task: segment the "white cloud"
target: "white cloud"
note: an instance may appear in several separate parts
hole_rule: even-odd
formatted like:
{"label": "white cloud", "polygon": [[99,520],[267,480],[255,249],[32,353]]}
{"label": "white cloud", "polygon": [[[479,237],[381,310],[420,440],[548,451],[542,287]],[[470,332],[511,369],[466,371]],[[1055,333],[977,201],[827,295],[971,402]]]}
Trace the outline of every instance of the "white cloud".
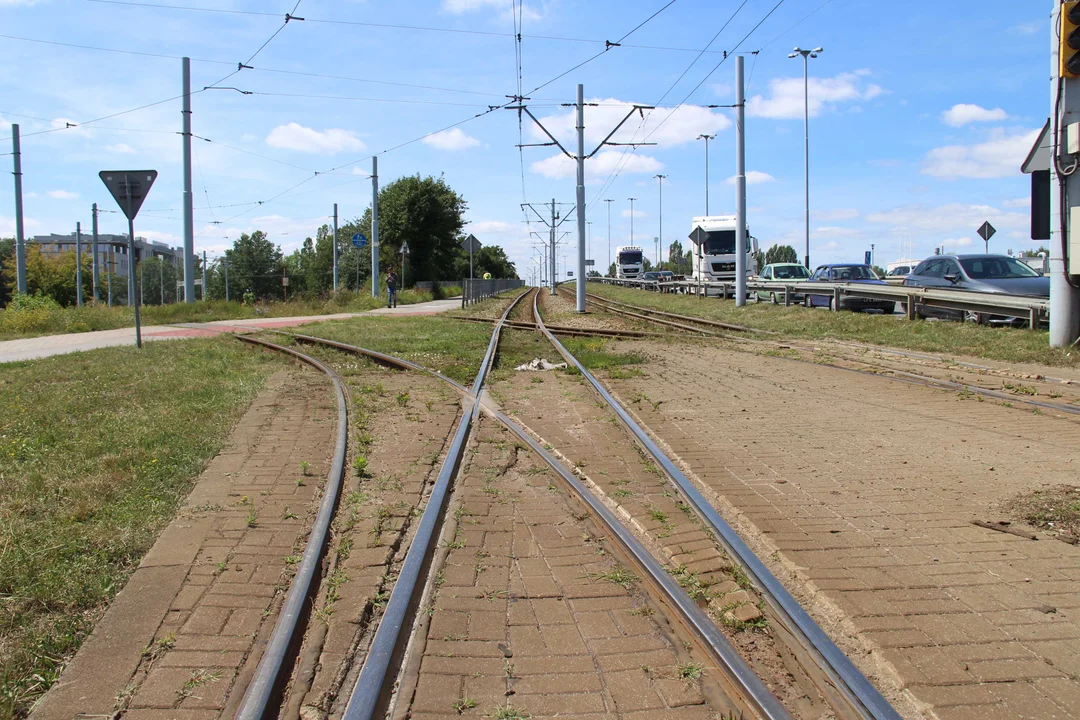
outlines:
{"label": "white cloud", "polygon": [[860,214],[858,210],[851,208],[837,208],[829,210],[811,210],[811,217],[817,220],[826,221],[834,221],[849,220],[858,218]]}
{"label": "white cloud", "polygon": [[361,151],[366,147],[353,131],[332,128],[321,132],[301,125],[295,122],[291,122],[286,125],[281,125],[273,129],[266,139],[266,143],[273,147],[320,154],[332,154],[343,151]]}
{"label": "white cloud", "polygon": [[[642,173],[655,173],[663,169],[663,165],[653,157],[637,153],[624,155],[622,151],[604,150],[586,162],[586,182],[599,182],[620,165],[622,175]],[[576,177],[576,162],[561,153],[531,164],[530,170],[545,177],[556,179]]]}
{"label": "white cloud", "polygon": [[973,245],[973,239],[970,237],[959,237],[957,238],[948,238],[941,241],[940,245],[947,247],[965,247]]}
{"label": "white cloud", "polygon": [[[513,11],[511,0],[443,0],[441,9],[451,14],[461,14],[478,11],[493,10],[497,11],[500,17],[511,18]],[[531,6],[522,4],[520,12],[523,19],[533,21],[542,19],[543,14]]]}
{"label": "white cloud", "polygon": [[971,145],[951,145],[933,149],[926,156],[922,170],[924,174],[946,179],[965,178],[999,178],[1019,175],[1021,165],[1041,131],[1033,130],[1010,134],[1001,128],[993,129],[987,141]]}
{"label": "white cloud", "polygon": [[[746,172],[746,181],[747,185],[753,185],[766,183],[775,181],[774,177],[767,173],[759,171],[752,170]],[[728,185],[735,185],[736,179],[735,175],[726,179]]]}
{"label": "white cloud", "polygon": [[987,122],[1004,121],[1008,116],[1002,108],[987,109],[977,105],[960,103],[942,113],[942,120],[948,125],[955,127],[960,127],[966,124],[977,122]]}
{"label": "white cloud", "polygon": [[848,239],[862,237],[866,234],[863,230],[852,228],[833,226],[823,226],[817,228],[812,231],[812,237],[819,238],[827,238]]}
{"label": "white cloud", "polygon": [[[0,237],[15,237],[15,221],[13,217],[11,218],[0,215]],[[41,223],[35,219],[24,215],[24,232],[28,237],[41,228]]]}
{"label": "white cloud", "polygon": [[[644,211],[635,209],[632,214],[634,218],[638,218],[647,217],[647,213]],[[628,208],[621,211],[621,216],[625,218],[631,217],[631,212]]]}
{"label": "white cloud", "polygon": [[73,192],[62,190],[51,190],[47,192],[48,196],[54,199],[65,200],[71,200],[79,198],[79,194]]}
{"label": "white cloud", "polygon": [[[823,110],[827,110],[840,103],[872,99],[884,92],[879,85],[864,82],[869,71],[861,70],[842,74],[830,78],[810,78],[807,86],[808,98],[806,102],[811,117],[817,117]],[[802,118],[804,113],[804,81],[802,77],[776,78],[769,82],[769,98],[757,94],[747,102],[747,109],[750,115],[777,119],[791,119]]]}
{"label": "white cloud", "polygon": [[105,151],[118,154],[135,154],[137,150],[124,143],[117,143],[117,144],[105,146]]}
{"label": "white cloud", "polygon": [[73,119],[65,117],[60,117],[52,120],[50,124],[53,129],[64,129],[67,134],[74,134],[81,135],[85,137],[90,137],[89,129],[85,129],[78,125]]}
{"label": "white cloud", "polygon": [[481,221],[469,223],[467,226],[468,231],[473,234],[482,233],[503,234],[513,232],[519,230],[518,226],[506,222],[495,220]]}
{"label": "white cloud", "polygon": [[466,134],[459,128],[453,128],[453,129],[442,131],[426,137],[422,141],[423,143],[441,150],[461,150],[480,145],[480,141]]}
{"label": "white cloud", "polygon": [[[610,139],[614,142],[642,142],[646,138],[660,146],[673,146],[695,141],[700,134],[713,134],[731,127],[731,121],[725,114],[701,106],[684,105],[674,109],[645,110],[630,117]],[[585,114],[586,152],[590,152],[630,111],[634,103],[611,98],[587,100],[600,104],[595,107],[586,107]],[[570,108],[555,114],[539,118],[543,124],[568,150],[576,146],[576,109]],[[529,128],[533,138],[544,141],[549,139],[534,125]]]}
{"label": "white cloud", "polygon": [[1004,201],[1001,206],[1008,208],[1029,208],[1032,200],[1028,197],[1022,197]]}
{"label": "white cloud", "polygon": [[1048,28],[1044,22],[1036,21],[1032,22],[1019,24],[1011,27],[1010,31],[1016,34],[1023,35],[1033,35]]}
{"label": "white cloud", "polygon": [[1010,212],[986,205],[950,203],[938,206],[931,206],[920,204],[910,204],[888,210],[870,213],[865,216],[868,222],[888,225],[892,232],[938,236],[944,233],[965,232],[973,233],[984,221],[988,221],[999,230],[1018,229],[1025,227],[1029,222],[1028,213]]}

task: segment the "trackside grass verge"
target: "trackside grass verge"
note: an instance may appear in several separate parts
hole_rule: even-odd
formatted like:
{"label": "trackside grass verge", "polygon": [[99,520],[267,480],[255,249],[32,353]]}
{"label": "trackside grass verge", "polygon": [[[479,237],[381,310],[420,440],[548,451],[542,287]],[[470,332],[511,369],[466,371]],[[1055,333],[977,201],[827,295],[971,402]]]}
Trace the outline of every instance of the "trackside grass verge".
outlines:
{"label": "trackside grass verge", "polygon": [[[282,302],[259,303],[255,306],[248,306],[239,301],[209,300],[188,304],[182,303],[142,306],[140,312],[142,325],[154,325],[248,319],[259,317],[289,317],[360,312],[385,306],[385,296],[373,299],[369,293],[341,292],[332,297],[299,299]],[[134,310],[124,307],[99,304],[36,312],[32,318],[19,317],[7,310],[0,310],[0,341],[56,334],[116,329],[134,326]],[[404,305],[433,300],[432,292],[409,290],[399,292],[398,303]],[[460,287],[443,287],[439,294],[444,297],[460,296]]]}
{"label": "trackside grass verge", "polygon": [[273,371],[284,366],[281,360],[227,338],[148,343],[140,352],[132,347],[105,349],[0,366],[0,719],[24,717],[33,703],[57,679],[66,659],[76,650],[104,609],[174,514],[207,462],[223,447],[232,428]]}
{"label": "trackside grass verge", "polygon": [[[438,316],[367,316],[350,319],[305,325],[299,333],[333,340],[389,354],[416,362],[466,385],[473,381],[491,337],[492,325],[464,322]],[[283,335],[265,334],[264,338],[277,343],[285,342]]]}
{"label": "trackside grass verge", "polygon": [[744,308],[737,308],[732,300],[668,294],[590,283],[588,287],[590,293],[618,301],[671,312],[779,332],[783,337],[856,341],[923,352],[979,357],[1008,362],[1034,363],[1053,366],[1075,367],[1080,365],[1080,351],[1049,348],[1047,331],[989,327],[972,323],[908,321],[899,315],[889,316],[850,312],[831,312],[826,310],[748,302]]}

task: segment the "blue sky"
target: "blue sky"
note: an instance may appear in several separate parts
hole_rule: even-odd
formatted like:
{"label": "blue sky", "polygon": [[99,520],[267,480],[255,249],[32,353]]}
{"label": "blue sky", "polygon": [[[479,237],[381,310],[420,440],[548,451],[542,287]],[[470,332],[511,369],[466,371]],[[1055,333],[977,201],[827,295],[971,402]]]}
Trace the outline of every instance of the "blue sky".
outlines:
{"label": "blue sky", "polygon": [[[630,242],[630,197],[635,197],[634,237],[650,251],[660,220],[656,174],[663,174],[663,238],[686,240],[692,216],[704,214],[704,145],[696,136],[710,132],[710,211],[734,213],[734,136],[731,110],[703,106],[733,104],[735,63],[716,51],[761,51],[747,57],[747,151],[749,223],[760,244],[803,244],[802,61],[786,57],[794,45],[825,50],[811,62],[811,262],[858,260],[874,242],[879,265],[907,252],[919,258],[943,243],[953,249],[982,249],[974,230],[986,219],[999,229],[990,250],[1028,248],[1028,180],[1018,169],[1049,112],[1049,2],[991,1],[974,6],[923,0],[889,4],[868,0],[786,0],[751,33],[777,0],[677,0],[616,47],[549,84],[545,83],[596,54],[664,6],[667,0],[525,0],[522,16],[521,81],[533,112],[572,150],[573,124],[570,108],[577,82],[585,85],[587,145],[588,152],[626,113],[625,102],[661,106],[628,122],[614,140],[658,142],[657,146],[605,149],[586,164],[588,215],[596,264],[606,266],[610,204],[612,247]],[[216,256],[240,233],[262,228],[288,252],[328,220],[334,202],[347,220],[370,205],[370,155],[378,152],[381,183],[409,174],[443,174],[469,203],[469,228],[483,243],[503,245],[524,275],[532,265],[533,249],[520,203],[574,202],[574,167],[548,146],[519,149],[517,113],[498,109],[438,134],[420,137],[483,112],[517,92],[514,0],[422,0],[403,2],[301,0],[296,15],[243,69],[219,84],[244,90],[206,90],[193,96],[193,126],[195,151],[194,186],[196,249]],[[96,176],[99,169],[157,169],[161,174],[137,221],[136,234],[179,245],[182,238],[180,101],[176,99],[83,126],[83,122],[178,96],[181,55],[191,56],[193,91],[226,78],[277,30],[296,0],[149,0],[158,7],[86,0],[0,0],[0,153],[10,153],[9,122],[22,126],[26,234],[73,232],[77,220],[89,229],[91,202],[112,211],[114,204]],[[13,235],[14,202],[10,181],[0,193],[0,236]],[[102,232],[126,232],[121,214],[102,215]],[[569,260],[577,255],[573,233],[559,250]],[[525,117],[524,142],[544,139]],[[163,8],[165,4],[241,12],[206,12]],[[137,55],[49,44],[42,41],[142,53]],[[728,20],[708,52],[691,64]]]}

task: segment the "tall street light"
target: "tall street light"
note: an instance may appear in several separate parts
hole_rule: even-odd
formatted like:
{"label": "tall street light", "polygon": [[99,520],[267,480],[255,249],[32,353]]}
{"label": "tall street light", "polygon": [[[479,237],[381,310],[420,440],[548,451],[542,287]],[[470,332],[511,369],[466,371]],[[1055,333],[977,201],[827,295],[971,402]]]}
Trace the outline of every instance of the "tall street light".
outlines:
{"label": "tall street light", "polygon": [[632,197],[627,199],[630,201],[630,209],[631,231],[631,245],[634,246],[634,215],[633,204],[636,199]]}
{"label": "tall street light", "polygon": [[608,255],[608,263],[605,275],[611,266],[611,242],[610,244],[611,236],[611,204],[615,201],[612,199],[605,199],[605,203],[607,203],[608,215],[608,229],[607,233]]}
{"label": "tall street light", "polygon": [[700,134],[697,139],[705,139],[705,215],[709,216],[709,166],[708,143],[710,139],[715,139],[716,135]]}
{"label": "tall street light", "polygon": [[808,112],[808,58],[816,58],[823,50],[820,46],[812,50],[805,50],[795,47],[793,52],[788,55],[789,58],[795,58],[801,55],[804,61],[804,162],[805,184],[805,248],[804,263],[806,267],[810,267],[809,251],[810,233],[809,196],[809,156],[808,125],[809,121]]}
{"label": "tall street light", "polygon": [[659,235],[657,249],[657,265],[659,268],[660,262],[660,249],[662,246],[663,239],[662,226],[662,181],[668,176],[661,174],[653,176],[658,179],[659,183]]}

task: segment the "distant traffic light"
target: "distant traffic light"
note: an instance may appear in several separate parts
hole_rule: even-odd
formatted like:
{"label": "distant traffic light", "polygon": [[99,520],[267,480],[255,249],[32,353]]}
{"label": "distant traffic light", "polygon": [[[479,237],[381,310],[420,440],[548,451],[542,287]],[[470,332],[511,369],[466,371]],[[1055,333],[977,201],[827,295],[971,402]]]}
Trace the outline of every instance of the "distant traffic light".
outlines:
{"label": "distant traffic light", "polygon": [[1059,55],[1060,67],[1059,76],[1066,78],[1075,78],[1080,77],[1080,0],[1068,0],[1061,5],[1061,25]]}

